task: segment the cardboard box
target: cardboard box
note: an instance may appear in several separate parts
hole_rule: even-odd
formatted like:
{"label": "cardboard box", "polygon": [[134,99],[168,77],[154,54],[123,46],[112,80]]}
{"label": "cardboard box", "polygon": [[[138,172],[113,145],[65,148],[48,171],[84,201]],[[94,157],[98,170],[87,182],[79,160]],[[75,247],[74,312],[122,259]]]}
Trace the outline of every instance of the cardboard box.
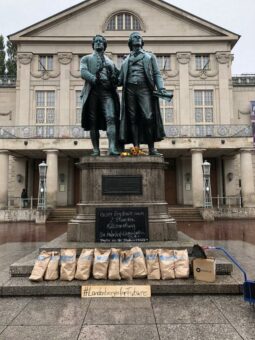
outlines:
{"label": "cardboard box", "polygon": [[197,258],[193,260],[193,273],[195,280],[207,282],[215,282],[216,278],[216,263],[214,258],[200,259],[202,258]]}

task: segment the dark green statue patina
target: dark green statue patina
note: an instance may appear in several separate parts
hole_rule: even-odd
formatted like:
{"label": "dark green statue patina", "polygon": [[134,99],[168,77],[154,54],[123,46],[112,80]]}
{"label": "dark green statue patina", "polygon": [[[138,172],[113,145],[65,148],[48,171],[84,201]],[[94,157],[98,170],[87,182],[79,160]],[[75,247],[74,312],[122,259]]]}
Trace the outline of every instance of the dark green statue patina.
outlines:
{"label": "dark green statue patina", "polygon": [[86,81],[81,94],[82,104],[82,120],[81,124],[85,131],[89,131],[93,147],[93,156],[100,156],[99,141],[99,130],[106,130],[109,143],[109,149],[108,154],[114,156],[120,155],[117,146],[119,130],[119,115],[120,109],[119,98],[117,93],[118,71],[113,63],[104,53],[106,49],[107,45],[106,39],[102,35],[97,35],[93,38],[92,45],[94,53],[83,57],[80,64],[81,77]]}
{"label": "dark green statue patina", "polygon": [[122,65],[119,77],[119,85],[123,85],[121,114],[120,127],[120,141],[123,143],[133,143],[134,146],[139,147],[140,144],[148,144],[149,152],[150,155],[161,155],[154,147],[154,142],[162,140],[165,135],[160,110],[158,97],[169,99],[169,95],[164,88],[163,80],[158,67],[155,55],[147,52],[143,50],[144,41],[139,32],[135,32],[130,35],[128,44],[131,52]]}

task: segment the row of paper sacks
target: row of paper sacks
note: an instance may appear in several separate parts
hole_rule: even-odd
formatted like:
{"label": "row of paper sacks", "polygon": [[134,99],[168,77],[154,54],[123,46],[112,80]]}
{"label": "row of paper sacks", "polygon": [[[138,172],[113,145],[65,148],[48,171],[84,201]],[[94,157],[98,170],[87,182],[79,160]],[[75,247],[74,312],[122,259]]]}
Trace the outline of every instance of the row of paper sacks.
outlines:
{"label": "row of paper sacks", "polygon": [[[88,280],[92,274],[94,279],[125,280],[140,279],[145,278],[157,280],[161,279],[165,280],[179,278],[189,278],[189,259],[187,250],[153,249],[145,249],[145,257],[141,247],[134,247],[129,250],[124,250],[112,248],[110,249],[83,249],[77,261],[76,258],[76,249],[63,249],[59,252],[52,252],[42,251],[36,261],[29,279],[33,281],[52,280],[56,280],[59,278],[64,281],[72,281],[73,279],[82,280]],[[60,274],[59,271],[59,264],[60,266]]]}

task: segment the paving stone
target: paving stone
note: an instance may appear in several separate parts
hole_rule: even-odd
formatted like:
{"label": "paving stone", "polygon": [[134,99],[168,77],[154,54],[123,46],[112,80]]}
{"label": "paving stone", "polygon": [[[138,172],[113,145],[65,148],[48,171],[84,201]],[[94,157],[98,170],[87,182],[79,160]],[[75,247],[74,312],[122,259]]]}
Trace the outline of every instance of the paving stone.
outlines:
{"label": "paving stone", "polygon": [[13,319],[17,316],[26,305],[30,302],[31,298],[0,298],[0,325],[7,325],[11,323]]}
{"label": "paving stone", "polygon": [[65,326],[61,325],[61,326],[8,326],[3,332],[0,336],[0,340],[46,340],[68,340],[77,339],[80,330],[80,326]]}
{"label": "paving stone", "polygon": [[255,323],[255,310],[249,303],[244,301],[242,297],[234,296],[233,297],[227,296],[221,296],[219,297],[213,296],[212,299],[219,309],[224,316],[234,325],[239,325],[245,323]]}
{"label": "paving stone", "polygon": [[83,327],[80,334],[78,340],[93,340],[97,339],[104,340],[136,340],[140,339],[153,340],[159,340],[156,326],[152,325],[89,325]]}
{"label": "paving stone", "polygon": [[7,326],[0,326],[0,334],[3,332],[6,327]]}
{"label": "paving stone", "polygon": [[4,285],[10,278],[10,274],[8,269],[3,270],[1,271],[0,269],[0,286]]}
{"label": "paving stone", "polygon": [[117,308],[125,304],[125,308],[152,308],[151,302],[151,298],[106,298],[102,299],[94,298],[95,299],[91,299],[90,308]]}
{"label": "paving stone", "polygon": [[153,324],[155,323],[153,312],[151,307],[149,308],[139,308],[136,306],[134,304],[132,308],[130,304],[122,303],[111,307],[107,306],[96,307],[92,304],[89,308],[83,325],[88,324],[101,325],[106,324],[110,325],[119,324]]}
{"label": "paving stone", "polygon": [[53,298],[41,297],[39,298],[33,298],[29,304],[26,307],[13,322],[12,325],[55,325],[80,325],[84,318],[90,301],[89,299],[85,299],[65,297],[55,297]]}
{"label": "paving stone", "polygon": [[[240,324],[242,325],[236,324],[235,327],[236,329],[243,338],[243,339],[248,340],[255,340],[255,323],[246,323],[244,324]],[[254,312],[253,310],[254,314],[255,314],[255,309]]]}
{"label": "paving stone", "polygon": [[[191,324],[186,325],[184,324],[178,324],[176,325],[158,325],[158,330],[161,340],[180,340],[178,339],[193,340],[240,340],[243,338],[235,330],[231,325],[224,325],[224,327],[220,324],[195,324],[197,325]],[[171,337],[169,336],[171,333]]]}
{"label": "paving stone", "polygon": [[223,324],[228,322],[226,320],[224,317],[213,303],[210,297],[204,296],[200,296],[196,295],[194,296],[178,296],[156,297],[152,297],[152,304],[157,324],[169,324],[202,323],[208,323],[212,324],[217,323]]}

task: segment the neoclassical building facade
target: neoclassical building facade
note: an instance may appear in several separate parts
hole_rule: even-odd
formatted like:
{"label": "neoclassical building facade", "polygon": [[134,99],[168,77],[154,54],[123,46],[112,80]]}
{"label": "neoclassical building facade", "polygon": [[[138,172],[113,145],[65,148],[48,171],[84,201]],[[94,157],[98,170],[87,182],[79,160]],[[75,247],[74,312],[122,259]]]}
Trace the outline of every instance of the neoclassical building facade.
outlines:
{"label": "neoclassical building facade", "polygon": [[[0,208],[4,209],[15,201],[15,197],[19,197],[23,188],[27,188],[29,197],[38,197],[38,165],[44,159],[47,163],[47,199],[50,207],[75,205],[79,201],[80,183],[79,170],[75,165],[80,157],[90,154],[92,146],[88,134],[84,132],[80,126],[80,116],[81,112],[80,95],[83,84],[79,70],[80,58],[92,52],[91,43],[92,37],[96,34],[103,34],[108,40],[107,55],[120,67],[123,59],[129,52],[127,42],[131,31],[139,31],[143,36],[146,50],[156,54],[166,87],[174,95],[172,103],[161,101],[161,111],[167,137],[157,145],[168,163],[165,179],[166,200],[171,205],[192,205],[197,208],[203,206],[203,177],[201,165],[204,159],[211,163],[211,180],[213,203],[220,202],[215,197],[222,197],[221,202],[226,203],[226,199],[238,200],[241,194],[243,207],[255,207],[253,157],[253,144],[250,102],[255,100],[255,76],[232,77],[231,66],[233,58],[232,49],[239,40],[240,36],[160,0],[87,0],[64,11],[9,36],[10,40],[17,45],[17,80],[9,79],[0,80]],[[102,150],[107,149],[107,140],[103,133],[100,144]]]}

